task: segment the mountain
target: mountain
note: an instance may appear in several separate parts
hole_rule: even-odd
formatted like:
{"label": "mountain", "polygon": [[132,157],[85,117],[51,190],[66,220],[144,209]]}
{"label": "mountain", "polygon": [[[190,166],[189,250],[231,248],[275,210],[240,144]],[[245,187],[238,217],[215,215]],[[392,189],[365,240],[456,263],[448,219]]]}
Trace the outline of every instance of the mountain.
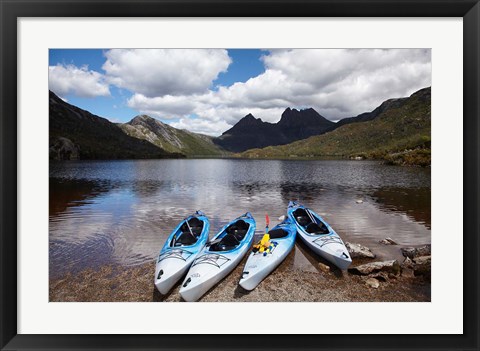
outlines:
{"label": "mountain", "polygon": [[121,124],[117,124],[126,134],[132,137],[145,140],[169,152],[180,153],[190,156],[220,156],[228,153],[212,142],[213,138],[209,136],[175,128],[146,115],[139,115],[127,123]]}
{"label": "mountain", "polygon": [[365,121],[357,120],[352,121],[324,134],[315,136],[285,145],[268,147],[261,149],[249,150],[240,154],[241,157],[254,158],[317,157],[343,157],[380,158],[396,164],[416,164],[425,166],[430,164],[431,116],[431,87],[419,90],[407,98],[388,100],[369,114],[363,114]]}
{"label": "mountain", "polygon": [[277,125],[283,135],[285,135],[288,141],[289,142],[310,137],[311,136],[321,134],[336,124],[328,120],[319,114],[312,108],[301,110],[287,108],[283,113],[280,120]]}
{"label": "mountain", "polygon": [[274,129],[276,125],[266,122],[264,122],[260,119],[255,118],[252,114],[249,114],[244,117],[231,128],[225,132],[219,137],[213,139],[213,142],[218,145],[227,150],[237,152],[246,150],[252,148],[258,148],[270,145],[277,145],[282,143]]}
{"label": "mountain", "polygon": [[49,96],[49,155],[50,159],[64,160],[69,159],[129,159],[162,158],[185,157],[181,154],[169,152],[144,140],[134,138],[125,134],[120,127],[104,118],[94,115],[89,112],[67,103],[50,91]]}
{"label": "mountain", "polygon": [[352,123],[363,122],[369,121],[374,119],[378,116],[383,112],[389,109],[402,107],[405,102],[407,102],[408,98],[397,98],[395,99],[390,99],[385,101],[379,106],[371,112],[366,112],[354,117],[345,118],[338,121],[330,130],[336,129],[344,125]]}
{"label": "mountain", "polygon": [[315,135],[321,134],[333,127],[336,124],[326,119],[311,108],[303,110],[299,110],[287,108],[283,113],[278,123],[269,123],[256,118],[251,114],[246,115],[230,129],[223,133],[220,137],[213,139],[214,143],[230,151],[239,152],[254,148],[260,148],[273,145],[279,145],[286,144]]}

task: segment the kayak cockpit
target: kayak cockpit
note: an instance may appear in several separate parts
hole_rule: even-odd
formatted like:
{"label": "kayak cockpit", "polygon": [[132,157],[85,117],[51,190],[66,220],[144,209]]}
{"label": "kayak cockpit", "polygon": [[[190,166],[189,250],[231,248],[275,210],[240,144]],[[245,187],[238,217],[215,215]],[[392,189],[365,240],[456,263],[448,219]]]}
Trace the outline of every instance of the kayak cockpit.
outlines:
{"label": "kayak cockpit", "polygon": [[204,226],[204,221],[201,220],[195,217],[191,217],[187,222],[186,219],[177,232],[174,236],[170,243],[170,247],[190,246],[195,244],[200,236],[203,230]]}
{"label": "kayak cockpit", "polygon": [[325,224],[319,219],[315,216],[303,208],[299,208],[293,212],[293,215],[298,224],[304,228],[307,233],[314,234],[328,234],[329,230]]}
{"label": "kayak cockpit", "polygon": [[243,220],[238,220],[227,227],[224,231],[209,247],[209,251],[229,251],[237,248],[245,237],[251,225]]}
{"label": "kayak cockpit", "polygon": [[287,237],[289,233],[287,230],[281,229],[274,229],[268,232],[270,239],[278,239],[282,238]]}

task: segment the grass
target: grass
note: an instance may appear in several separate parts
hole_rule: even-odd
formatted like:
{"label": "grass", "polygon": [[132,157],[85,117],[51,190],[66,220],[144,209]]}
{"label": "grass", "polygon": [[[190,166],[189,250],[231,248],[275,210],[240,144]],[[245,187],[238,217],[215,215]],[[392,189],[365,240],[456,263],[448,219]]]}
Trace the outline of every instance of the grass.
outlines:
{"label": "grass", "polygon": [[286,145],[268,147],[261,149],[252,149],[236,155],[239,157],[250,158],[271,158],[326,157],[349,158],[359,157],[369,159],[383,159],[393,164],[428,166],[430,162],[431,118],[431,111],[430,98],[428,89],[428,100],[423,96],[412,95],[402,107],[389,109],[380,114],[377,118],[371,121],[348,124],[326,134],[315,136]]}

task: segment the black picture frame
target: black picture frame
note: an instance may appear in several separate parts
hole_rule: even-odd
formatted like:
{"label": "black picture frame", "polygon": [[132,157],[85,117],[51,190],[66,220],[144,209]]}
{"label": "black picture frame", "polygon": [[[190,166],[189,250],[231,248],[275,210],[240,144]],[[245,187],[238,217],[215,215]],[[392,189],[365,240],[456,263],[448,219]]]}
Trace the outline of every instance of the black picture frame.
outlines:
{"label": "black picture frame", "polygon": [[[479,305],[478,301],[479,261],[478,181],[479,171],[479,82],[480,6],[477,0],[309,0],[222,0],[121,0],[109,1],[71,0],[67,1],[51,0],[0,0],[1,24],[0,146],[1,156],[0,175],[1,181],[0,258],[0,346],[2,350],[72,350],[130,349],[147,350],[191,350],[304,349],[355,350],[422,350],[426,349],[479,350]],[[175,335],[33,335],[17,334],[17,152],[17,17],[144,17],[369,17],[463,17],[463,105],[464,146],[463,165],[464,187],[463,194],[464,258],[463,265],[464,333],[460,335],[348,335],[193,335],[179,337]]]}

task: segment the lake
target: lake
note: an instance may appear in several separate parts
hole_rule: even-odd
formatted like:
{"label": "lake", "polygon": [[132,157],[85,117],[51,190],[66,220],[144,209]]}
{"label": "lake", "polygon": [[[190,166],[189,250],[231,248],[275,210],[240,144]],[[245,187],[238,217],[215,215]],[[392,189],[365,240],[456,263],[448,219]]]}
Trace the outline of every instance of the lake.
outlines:
{"label": "lake", "polygon": [[[271,228],[278,222],[277,218],[285,213],[289,200],[296,200],[311,208],[323,217],[345,241],[357,242],[368,246],[381,258],[401,258],[399,246],[383,246],[377,241],[389,236],[403,246],[429,244],[431,240],[431,169],[390,166],[375,161],[319,160],[182,159],[178,160],[78,161],[50,163],[50,187],[49,246],[50,278],[70,272],[74,273],[86,268],[95,268],[107,264],[131,266],[151,261],[157,256],[167,237],[179,221],[198,210],[204,211],[211,221],[210,238],[226,223],[249,210],[257,220],[257,236],[265,229],[265,213],[270,216]],[[300,270],[310,270],[312,256],[297,243],[294,266]]]}

